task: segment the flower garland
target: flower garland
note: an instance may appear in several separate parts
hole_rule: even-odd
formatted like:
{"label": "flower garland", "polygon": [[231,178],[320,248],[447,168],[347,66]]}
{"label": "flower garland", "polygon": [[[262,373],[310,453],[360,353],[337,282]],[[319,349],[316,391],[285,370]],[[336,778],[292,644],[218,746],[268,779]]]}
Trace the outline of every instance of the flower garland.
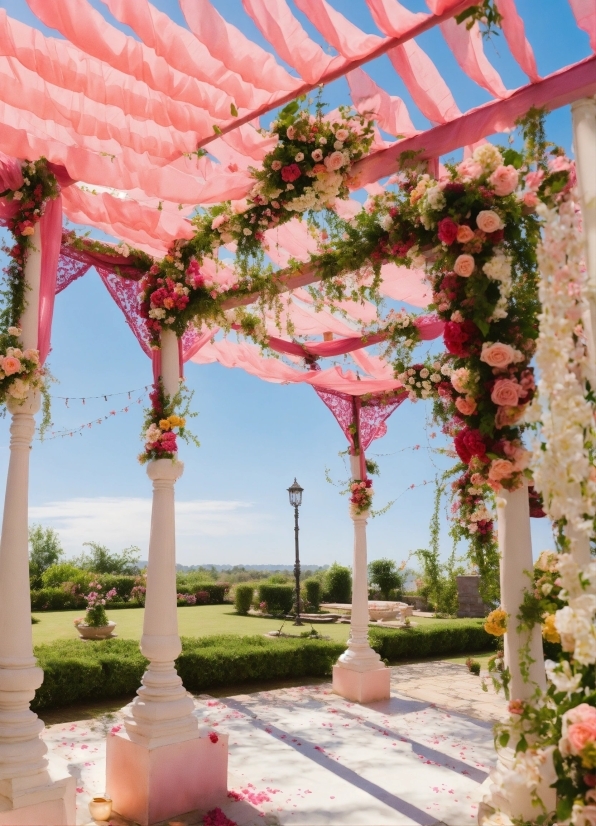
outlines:
{"label": "flower garland", "polygon": [[15,239],[12,247],[2,246],[10,261],[4,270],[5,284],[0,293],[3,305],[0,315],[0,403],[4,404],[10,399],[22,404],[31,390],[43,388],[44,370],[39,363],[39,350],[32,348],[23,350],[20,344],[21,331],[19,324],[26,306],[26,286],[24,269],[27,253],[34,248],[32,237],[35,231],[35,226],[42,216],[45,204],[48,199],[57,197],[59,189],[55,177],[48,169],[46,160],[42,158],[35,162],[23,161],[19,169],[16,165],[12,173],[12,188],[0,194],[7,201],[16,205],[15,214],[8,220],[8,228]]}
{"label": "flower garland", "polygon": [[[545,220],[544,235],[537,253],[543,277],[539,288],[542,307],[536,359],[541,372],[537,398],[532,405],[532,417],[541,423],[541,437],[535,448],[533,463],[537,488],[542,492],[544,507],[558,529],[557,544],[562,553],[543,553],[535,566],[534,590],[526,593],[518,618],[527,629],[540,622],[545,641],[561,646],[556,657],[545,662],[549,684],[547,690],[523,702],[514,698],[510,702],[511,718],[500,728],[499,743],[512,747],[516,756],[510,774],[495,778],[506,798],[515,773],[517,784],[521,779],[540,804],[538,782],[542,773],[544,784],[554,786],[557,793],[556,812],[536,811],[540,823],[579,826],[590,826],[596,822],[596,697],[594,675],[596,668],[596,562],[581,567],[572,555],[580,538],[592,537],[595,511],[594,448],[596,402],[583,320],[588,306],[588,285],[582,262],[581,226],[575,191],[569,186],[574,182],[573,169],[568,168],[568,183],[538,210]],[[484,821],[489,826],[514,822],[499,809]]]}
{"label": "flower garland", "polygon": [[151,460],[166,459],[177,461],[178,437],[193,443],[198,447],[200,444],[196,438],[186,427],[186,417],[194,417],[199,414],[189,411],[193,393],[186,393],[182,385],[174,396],[167,396],[160,378],[154,385],[149,397],[151,405],[145,412],[143,427],[143,436],[145,444],[145,448],[138,458],[141,465]]}
{"label": "flower garland", "polygon": [[[223,203],[209,209],[194,220],[198,231],[192,240],[176,240],[162,262],[151,267],[141,283],[140,310],[147,323],[153,347],[159,348],[161,328],[173,329],[179,337],[194,318],[227,324],[221,305],[230,293],[238,295],[260,292],[263,301],[272,303],[279,289],[272,270],[263,266],[263,251],[266,247],[264,232],[288,221],[297,215],[331,209],[336,198],[348,198],[351,165],[369,150],[373,138],[373,122],[342,107],[334,121],[323,118],[321,105],[317,104],[316,116],[311,114],[294,101],[282,110],[272,128],[272,134],[278,138],[277,146],[264,158],[262,170],[251,170],[255,182],[247,198]],[[218,268],[217,252],[221,244],[236,244],[236,259],[240,269],[233,283],[217,283],[212,273]],[[236,320],[242,322],[244,314],[240,313]],[[211,266],[203,266],[209,258]]]}
{"label": "flower garland", "polygon": [[350,496],[350,512],[353,517],[369,512],[372,506],[374,492],[372,488],[372,479],[368,478],[364,480],[357,479],[352,481],[349,486]]}

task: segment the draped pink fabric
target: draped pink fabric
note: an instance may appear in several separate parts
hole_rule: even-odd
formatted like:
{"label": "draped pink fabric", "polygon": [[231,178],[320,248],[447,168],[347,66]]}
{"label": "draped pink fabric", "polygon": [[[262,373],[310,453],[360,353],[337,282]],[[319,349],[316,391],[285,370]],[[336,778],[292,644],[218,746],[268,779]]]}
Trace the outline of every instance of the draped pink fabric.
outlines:
{"label": "draped pink fabric", "polygon": [[346,74],[352,99],[356,110],[362,114],[369,114],[373,115],[379,127],[391,135],[407,137],[418,133],[411,120],[407,108],[403,100],[396,96],[391,96],[375,83],[371,77],[360,67]]}
{"label": "draped pink fabric", "polygon": [[505,87],[499,74],[487,59],[483,49],[482,36],[477,22],[468,30],[465,25],[458,25],[453,17],[440,24],[441,30],[449,46],[462,70],[475,82],[495,97],[504,98],[511,94]]}
{"label": "draped pink fabric", "polygon": [[522,69],[533,83],[540,79],[537,70],[535,58],[533,50],[525,35],[525,28],[523,20],[516,9],[515,0],[496,0],[497,9],[502,16],[502,29],[512,54]]}
{"label": "draped pink fabric", "polygon": [[21,164],[18,159],[4,154],[0,151],[0,193],[9,190],[18,190],[23,184],[23,178]]}
{"label": "draped pink fabric", "polygon": [[209,49],[210,53],[248,82],[272,92],[296,90],[301,84],[300,80],[292,76],[279,65],[272,55],[250,40],[238,29],[225,21],[208,0],[202,0],[200,5],[192,0],[180,0],[180,5],[186,21],[194,36]]}
{"label": "draped pink fabric", "polygon": [[50,349],[51,331],[56,285],[57,269],[62,237],[62,198],[60,194],[54,199],[50,199],[46,204],[44,212],[40,220],[41,248],[41,269],[38,322],[38,347],[40,355],[40,363],[44,364]]}
{"label": "draped pink fabric", "polygon": [[18,206],[17,202],[4,200],[6,199],[0,197],[0,226],[7,226],[9,221],[14,218],[18,210]]}
{"label": "draped pink fabric", "polygon": [[363,56],[382,45],[383,39],[375,35],[367,35],[324,0],[294,0],[295,5],[304,12],[329,44],[333,46],[343,57],[353,60]]}
{"label": "draped pink fabric", "polygon": [[424,12],[414,13],[409,10],[396,0],[366,0],[367,5],[376,24],[381,31],[388,35],[395,37],[399,37],[405,33],[409,28],[421,23],[431,16]]}
{"label": "draped pink fabric", "polygon": [[577,23],[578,27],[587,33],[589,37],[590,46],[592,51],[596,52],[596,4],[591,0],[569,0],[571,7]]}
{"label": "draped pink fabric", "polygon": [[447,85],[435,65],[425,52],[413,41],[409,41],[404,44],[391,49],[387,54],[393,66],[404,82],[420,111],[433,123],[443,123],[451,120],[461,114]]}

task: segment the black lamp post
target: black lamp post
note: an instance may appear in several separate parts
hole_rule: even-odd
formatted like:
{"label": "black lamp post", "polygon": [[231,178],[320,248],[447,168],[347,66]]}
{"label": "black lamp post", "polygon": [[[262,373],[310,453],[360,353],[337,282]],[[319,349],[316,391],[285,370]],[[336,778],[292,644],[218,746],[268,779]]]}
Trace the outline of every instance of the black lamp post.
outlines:
{"label": "black lamp post", "polygon": [[295,477],[294,483],[288,489],[290,504],[294,507],[295,523],[295,559],[294,570],[296,594],[296,612],[294,625],[298,626],[302,625],[300,614],[301,613],[300,592],[300,570],[299,547],[299,538],[298,509],[302,502],[302,497],[303,489],[297,482]]}

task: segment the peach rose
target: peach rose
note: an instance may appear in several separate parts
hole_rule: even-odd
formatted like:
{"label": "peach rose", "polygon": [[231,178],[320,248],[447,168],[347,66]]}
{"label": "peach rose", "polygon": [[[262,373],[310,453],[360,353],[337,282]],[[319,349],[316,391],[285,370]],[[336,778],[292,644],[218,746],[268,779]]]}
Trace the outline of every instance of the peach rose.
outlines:
{"label": "peach rose", "polygon": [[459,225],[456,238],[457,242],[464,244],[468,242],[474,238],[474,232],[469,226],[465,225]]}
{"label": "peach rose", "polygon": [[468,277],[473,273],[475,266],[475,261],[472,255],[465,254],[457,256],[454,266],[454,272],[462,277]]}
{"label": "peach rose", "polygon": [[336,151],[324,159],[324,164],[327,170],[331,171],[335,171],[341,168],[344,164],[345,159],[343,153],[339,151]]}
{"label": "peach rose", "polygon": [[516,352],[512,346],[500,342],[496,342],[492,344],[484,343],[482,349],[480,359],[492,367],[504,368],[515,360]]}
{"label": "peach rose", "polygon": [[489,178],[489,182],[493,187],[495,194],[502,197],[509,195],[516,189],[519,179],[519,173],[512,165],[499,165]]}
{"label": "peach rose", "polygon": [[504,228],[504,223],[498,214],[492,210],[481,210],[476,219],[477,227],[483,232],[488,233],[492,233]]}
{"label": "peach rose", "polygon": [[211,225],[211,229],[215,230],[216,229],[228,221],[228,216],[224,214],[221,214],[216,216],[213,220]]}
{"label": "peach rose", "polygon": [[513,463],[505,459],[497,459],[492,461],[488,475],[490,480],[496,482],[509,477],[513,474],[515,469]]}
{"label": "peach rose", "polygon": [[24,236],[30,236],[34,234],[35,230],[33,226],[28,226],[23,229],[21,233]]}
{"label": "peach rose", "polygon": [[540,202],[540,200],[535,193],[531,191],[528,191],[523,194],[522,201],[525,206],[532,209],[536,207]]}
{"label": "peach rose", "polygon": [[29,348],[24,351],[22,355],[25,360],[31,361],[35,364],[39,364],[39,351],[33,348]]}
{"label": "peach rose", "polygon": [[505,427],[515,425],[523,416],[525,411],[525,407],[514,407],[500,406],[495,416],[495,425],[497,429],[501,429]]}
{"label": "peach rose", "polygon": [[2,362],[2,369],[7,376],[17,373],[21,372],[22,366],[20,360],[12,356],[6,356]]}
{"label": "peach rose", "polygon": [[245,197],[241,199],[231,201],[231,208],[233,213],[238,215],[243,213],[250,209],[252,205],[248,201]]}
{"label": "peach rose", "polygon": [[564,715],[564,719],[567,724],[582,723],[586,723],[592,726],[596,727],[596,707],[591,706],[586,703],[582,703],[571,709]]}
{"label": "peach rose", "polygon": [[491,399],[495,405],[511,407],[517,406],[519,395],[520,386],[516,381],[509,379],[500,379],[496,381],[491,394]]}
{"label": "peach rose", "polygon": [[567,738],[571,753],[575,754],[579,754],[585,746],[592,744],[596,741],[596,723],[590,719],[584,722],[578,722],[570,725],[567,731]]}
{"label": "peach rose", "polygon": [[586,805],[581,808],[581,815],[583,819],[585,826],[596,826],[596,805],[590,804],[591,805]]}
{"label": "peach rose", "polygon": [[471,415],[474,413],[477,407],[476,401],[472,397],[468,396],[464,398],[459,397],[455,400],[455,404],[458,410],[461,414],[466,416]]}
{"label": "peach rose", "polygon": [[466,368],[460,368],[452,371],[450,378],[452,385],[457,392],[462,393],[466,393],[466,386],[470,376],[469,370]]}

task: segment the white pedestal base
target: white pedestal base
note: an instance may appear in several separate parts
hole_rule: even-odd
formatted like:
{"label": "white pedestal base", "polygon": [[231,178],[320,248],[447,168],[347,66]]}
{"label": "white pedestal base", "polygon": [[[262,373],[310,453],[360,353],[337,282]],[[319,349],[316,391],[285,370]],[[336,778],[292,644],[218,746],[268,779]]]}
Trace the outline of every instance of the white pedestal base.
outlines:
{"label": "white pedestal base", "polygon": [[133,742],[124,731],[107,737],[106,761],[107,765],[106,789],[113,802],[113,810],[123,817],[145,826],[197,809],[209,809],[222,802],[227,793],[228,749],[228,735],[218,734],[218,743],[212,743],[208,736],[200,736],[167,745],[148,746]]}
{"label": "white pedestal base", "polygon": [[389,699],[390,695],[390,670],[384,666],[378,669],[361,672],[339,665],[333,665],[333,692],[351,701],[363,704]]}
{"label": "white pedestal base", "polygon": [[[501,783],[504,776],[515,772],[514,759],[514,752],[510,749],[501,749],[498,756],[497,765],[482,784],[482,800],[479,806],[478,815],[478,824],[482,826],[484,819],[497,810],[504,813],[510,817],[533,823],[539,815],[544,814],[543,806],[534,805],[527,786],[522,781],[518,784],[508,783],[506,794],[502,788]],[[554,813],[556,806],[556,790],[548,785],[555,779],[554,769],[551,765],[543,768],[544,773],[536,789],[536,793],[548,813]]]}
{"label": "white pedestal base", "polygon": [[47,772],[43,772],[39,782],[31,778],[18,778],[0,783],[0,826],[76,826],[76,779],[68,773],[66,762],[50,755]]}

